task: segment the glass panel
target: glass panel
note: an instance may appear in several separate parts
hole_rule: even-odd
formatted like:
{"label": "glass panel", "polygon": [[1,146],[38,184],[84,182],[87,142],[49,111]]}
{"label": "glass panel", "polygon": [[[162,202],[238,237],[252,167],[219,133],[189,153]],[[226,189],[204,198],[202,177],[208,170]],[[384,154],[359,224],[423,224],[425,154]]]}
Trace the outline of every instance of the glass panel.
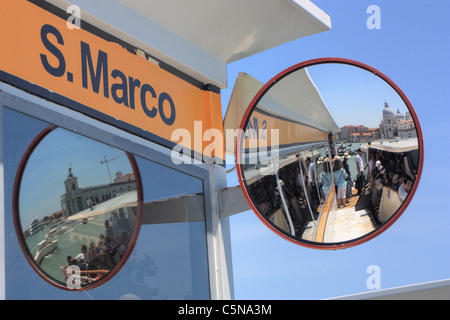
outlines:
{"label": "glass panel", "polygon": [[136,172],[133,157],[120,150],[95,141],[54,126],[49,126],[40,132],[26,150],[17,171],[13,199],[14,217],[19,240],[32,267],[46,280],[52,284],[73,290],[96,286],[112,277],[121,267],[132,249],[137,231],[141,208],[138,191],[140,178]]}
{"label": "glass panel", "polygon": [[[138,288],[145,288],[138,296],[145,299],[209,299],[209,284],[207,262],[206,231],[205,232],[203,197],[203,184],[201,180],[142,158],[137,157],[137,162],[142,176],[144,195],[144,222],[147,215],[152,215],[151,206],[156,201],[164,201],[164,199],[179,199],[184,196],[198,194],[201,198],[201,206],[198,213],[199,218],[192,222],[188,215],[186,219],[180,219],[183,214],[171,210],[163,213],[169,218],[159,217],[158,221],[142,225],[138,241],[133,255],[136,260],[147,261],[147,264],[142,263],[132,271],[145,275],[141,280]],[[124,272],[128,272],[128,268],[125,268]]]}
{"label": "glass panel", "polygon": [[[128,158],[124,152],[64,130],[56,129],[45,138],[31,155],[24,176],[20,196],[20,206],[28,214],[21,219],[23,227],[22,238],[28,232],[27,239],[21,245],[16,236],[13,216],[14,182],[23,156],[32,142],[49,124],[3,107],[2,122],[4,138],[5,196],[6,233],[12,236],[6,238],[7,299],[122,299],[132,298],[151,299],[209,299],[209,288],[203,196],[203,184],[201,180],[142,158],[135,158],[143,185],[142,199],[144,208],[173,198],[182,200],[188,194],[197,201],[191,214],[195,219],[190,219],[188,214],[183,220],[175,210],[162,211],[146,210],[147,215],[156,214],[159,222],[142,226],[132,252],[118,273],[92,290],[86,291],[60,290],[69,289],[61,269],[68,261],[56,263],[58,268],[49,267],[49,262],[59,255],[61,259],[80,254],[81,242],[89,247],[88,234],[77,235],[75,231],[77,227],[101,228],[91,234],[97,244],[100,229],[105,230],[105,221],[109,220],[113,230],[121,229],[110,213],[100,219],[89,217],[87,223],[83,224],[84,220],[72,222],[78,226],[70,226],[58,238],[58,249],[30,267],[25,256],[29,256],[28,262],[35,260],[34,245],[26,244],[35,236],[45,237],[50,230],[39,228],[33,229],[34,235],[30,235],[29,223],[34,211],[51,201],[44,201],[42,194],[53,193],[59,207],[51,209],[69,217],[80,216],[79,207],[89,212],[132,190],[124,180],[121,186],[115,178],[126,178],[131,168]],[[68,201],[64,196],[75,190],[88,186],[96,187],[109,183],[114,188],[80,199],[75,198]],[[76,165],[75,156],[78,152],[84,160],[97,165],[97,170],[87,172]],[[62,161],[58,167],[50,163],[73,150],[71,161]],[[72,247],[63,245],[63,240],[67,237],[78,240]],[[49,286],[41,279],[46,277],[55,283],[60,285]],[[54,192],[48,192],[51,185],[61,187]],[[39,181],[47,183],[47,187],[36,185]],[[73,143],[69,139],[83,143]],[[176,217],[167,219],[166,215]],[[38,221],[44,221],[42,216]],[[88,183],[88,179],[95,180]],[[119,170],[122,174],[116,175]]]}

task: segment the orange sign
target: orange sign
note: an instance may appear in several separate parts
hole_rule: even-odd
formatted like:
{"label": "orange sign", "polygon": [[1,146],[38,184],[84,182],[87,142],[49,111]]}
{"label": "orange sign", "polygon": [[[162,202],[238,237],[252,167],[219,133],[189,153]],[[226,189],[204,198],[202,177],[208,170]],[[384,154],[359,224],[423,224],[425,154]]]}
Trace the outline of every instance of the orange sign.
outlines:
{"label": "orange sign", "polygon": [[[213,128],[223,131],[220,94],[197,86],[163,69],[156,63],[150,61],[138,54],[133,54],[115,42],[108,41],[83,29],[68,29],[66,20],[27,1],[26,0],[7,1],[0,13],[0,29],[3,46],[0,52],[0,79],[50,99],[91,116],[104,115],[99,118],[114,125],[125,127],[136,133],[142,129],[145,133],[162,138],[167,147],[174,144],[171,140],[172,132],[177,129],[185,129],[194,134],[194,121],[202,121],[203,131]],[[205,142],[193,150],[200,153],[212,142]],[[191,148],[194,144],[189,143],[186,147]]]}

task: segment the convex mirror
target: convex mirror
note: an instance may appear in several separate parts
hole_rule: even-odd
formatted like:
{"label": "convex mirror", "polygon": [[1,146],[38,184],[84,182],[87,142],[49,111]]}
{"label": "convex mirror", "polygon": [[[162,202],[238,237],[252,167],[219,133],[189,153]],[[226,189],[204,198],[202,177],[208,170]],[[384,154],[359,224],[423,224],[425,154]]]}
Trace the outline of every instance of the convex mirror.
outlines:
{"label": "convex mirror", "polygon": [[38,274],[51,284],[63,289],[72,290],[84,290],[96,287],[111,278],[123,265],[130,254],[136,240],[140,225],[141,199],[141,187],[139,173],[133,156],[117,149],[54,126],[50,126],[35,138],[24,155],[17,173],[14,191],[14,217],[18,238],[27,259]]}
{"label": "convex mirror", "polygon": [[410,202],[417,187],[423,164],[423,140],[419,122],[411,103],[397,85],[385,75],[372,67],[356,61],[338,58],[323,58],[300,63],[280,73],[263,86],[251,102],[242,121],[237,143],[236,158],[238,175],[243,192],[256,215],[273,231],[287,240],[308,247],[322,249],[340,249],[360,244],[382,233],[398,219]]}

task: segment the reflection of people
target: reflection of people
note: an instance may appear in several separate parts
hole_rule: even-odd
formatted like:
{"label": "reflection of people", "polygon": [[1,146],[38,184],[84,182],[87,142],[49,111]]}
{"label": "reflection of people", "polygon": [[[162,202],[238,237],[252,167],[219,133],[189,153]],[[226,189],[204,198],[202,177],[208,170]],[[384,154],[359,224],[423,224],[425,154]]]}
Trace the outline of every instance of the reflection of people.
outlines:
{"label": "reflection of people", "polygon": [[97,245],[97,254],[98,254],[100,250],[106,250],[106,239],[104,235],[103,234],[99,234],[99,241]]}
{"label": "reflection of people", "polygon": [[352,195],[353,182],[349,165],[348,160],[350,157],[347,152],[344,155],[344,159],[342,163],[344,169],[347,175],[346,198],[346,203],[349,203],[349,199],[353,196]]}
{"label": "reflection of people", "polygon": [[386,176],[386,170],[384,166],[382,164],[380,160],[377,160],[375,166],[373,173],[373,177],[375,180],[375,188],[379,190],[382,189],[382,186],[387,184],[386,181],[387,181]]}
{"label": "reflection of people", "polygon": [[328,158],[326,158],[322,164],[323,166],[323,172],[321,175],[321,183],[323,184],[322,187],[324,194],[325,198],[326,197],[330,189],[332,181],[332,177],[329,168],[330,163]]}
{"label": "reflection of people", "polygon": [[124,232],[128,232],[130,228],[128,221],[125,217],[125,215],[123,209],[119,209],[119,215],[118,217],[116,226],[117,226],[116,234],[118,234]]}
{"label": "reflection of people", "polygon": [[312,161],[310,157],[307,157],[306,162],[308,173],[308,194],[310,197],[312,203],[316,204],[320,204],[320,200],[318,195],[316,191],[316,180],[314,163]]}
{"label": "reflection of people", "polygon": [[336,157],[334,161],[333,168],[333,172],[335,184],[337,187],[337,207],[340,208],[340,206],[345,206],[346,204],[346,196],[347,184],[346,177],[347,179],[347,174],[343,168],[342,169],[342,164],[340,158]]}
{"label": "reflection of people", "polygon": [[114,266],[109,255],[105,252],[104,251],[100,251],[100,252],[98,255],[97,268],[100,270],[111,270]]}
{"label": "reflection of people", "polygon": [[96,246],[94,242],[92,241],[91,240],[89,250],[85,256],[87,262],[95,258],[96,254]]}
{"label": "reflection of people", "polygon": [[342,161],[342,165],[344,169],[348,176],[348,181],[352,181],[351,173],[349,165],[348,160],[350,157],[347,152],[346,154],[345,152],[344,156],[344,160]]}
{"label": "reflection of people", "polygon": [[308,170],[308,183],[310,187],[311,188],[315,186],[315,178],[314,165],[312,162],[310,157],[307,157],[306,162],[306,163]]}
{"label": "reflection of people", "polygon": [[109,220],[105,220],[105,236],[108,241],[112,241],[114,236],[112,226],[110,226],[110,224]]}
{"label": "reflection of people", "polygon": [[394,174],[391,181],[391,187],[396,191],[398,191],[402,181],[401,180],[399,174]]}
{"label": "reflection of people", "polygon": [[355,158],[356,168],[357,171],[356,188],[358,191],[358,195],[360,195],[364,184],[364,174],[363,176],[364,169],[364,165],[361,157],[362,153],[362,149],[360,148],[357,149],[357,154]]}
{"label": "reflection of people", "polygon": [[385,180],[386,171],[384,167],[382,165],[380,160],[375,161],[375,166],[372,172],[373,183],[373,187],[371,200],[373,204],[377,204],[380,202],[382,193],[383,186],[386,185],[386,178]]}
{"label": "reflection of people", "polygon": [[405,200],[412,187],[412,181],[407,178],[403,178],[402,181],[402,183],[398,190],[399,195],[403,202]]}
{"label": "reflection of people", "polygon": [[370,159],[368,164],[369,168],[369,170],[368,177],[370,182],[371,180],[371,178],[373,174],[373,170],[375,169],[375,165],[376,161],[375,158],[375,154],[373,153],[370,154]]}
{"label": "reflection of people", "polygon": [[84,260],[86,259],[87,249],[86,245],[81,245],[80,249],[81,253],[76,256],[75,259],[78,261]]}

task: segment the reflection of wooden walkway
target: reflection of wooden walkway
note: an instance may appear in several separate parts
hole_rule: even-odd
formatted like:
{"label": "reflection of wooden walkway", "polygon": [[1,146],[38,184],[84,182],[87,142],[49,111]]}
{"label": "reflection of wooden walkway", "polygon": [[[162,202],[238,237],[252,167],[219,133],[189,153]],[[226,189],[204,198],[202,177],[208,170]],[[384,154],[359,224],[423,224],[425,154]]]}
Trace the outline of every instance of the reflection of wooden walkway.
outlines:
{"label": "reflection of wooden walkway", "polygon": [[[345,207],[337,208],[337,210],[342,210],[342,209],[354,207],[358,202],[359,198],[358,194],[357,196],[358,190],[354,188],[353,188],[352,192],[352,196],[350,199],[346,199],[350,201],[349,202]],[[371,209],[373,213],[373,214],[377,216],[379,212],[379,205],[378,203],[374,203],[371,205]],[[322,212],[321,211],[324,205],[323,202],[317,209],[318,212]],[[366,188],[368,187],[367,185]]]}
{"label": "reflection of wooden walkway", "polygon": [[[352,196],[349,200],[349,203],[344,207],[339,208],[338,210],[351,207],[354,207],[357,203],[359,199],[359,196],[357,196],[357,189],[353,188],[352,192]],[[318,212],[322,212],[322,210],[325,204],[323,202],[322,204],[318,206],[317,210]]]}
{"label": "reflection of wooden walkway", "polygon": [[360,197],[357,194],[357,189],[352,189],[352,196],[349,200],[349,202],[346,206],[336,209],[336,201],[333,197],[335,192],[331,193],[332,197],[327,199],[328,201],[317,207],[318,212],[321,213],[315,223],[309,222],[302,235],[302,239],[308,240],[320,243],[337,243],[352,240],[362,236],[374,230],[375,227],[371,220],[368,208],[364,210],[355,211],[355,207]]}
{"label": "reflection of wooden walkway", "polygon": [[354,207],[358,201],[359,200],[359,196],[357,196],[357,191],[358,193],[357,189],[354,188],[352,191],[352,196],[349,200],[349,203],[344,207]]}
{"label": "reflection of wooden walkway", "polygon": [[325,231],[329,213],[332,211],[333,205],[335,202],[334,198],[335,196],[335,189],[336,188],[332,187],[328,196],[327,200],[322,204],[323,208],[323,211],[321,207],[320,213],[318,218],[319,222],[316,233],[315,237],[315,241],[318,242],[323,242],[324,237],[325,235]]}
{"label": "reflection of wooden walkway", "polygon": [[[338,209],[332,210],[326,215],[322,215],[327,219],[324,226],[324,221],[320,221],[319,225],[325,228],[318,228],[317,236],[315,241],[319,242],[330,243],[340,242],[355,239],[372,231],[374,227],[366,210],[355,211],[355,207],[360,197],[357,194],[357,189],[352,189],[352,196],[349,200],[349,203],[345,206]],[[321,206],[317,209],[321,210]]]}

